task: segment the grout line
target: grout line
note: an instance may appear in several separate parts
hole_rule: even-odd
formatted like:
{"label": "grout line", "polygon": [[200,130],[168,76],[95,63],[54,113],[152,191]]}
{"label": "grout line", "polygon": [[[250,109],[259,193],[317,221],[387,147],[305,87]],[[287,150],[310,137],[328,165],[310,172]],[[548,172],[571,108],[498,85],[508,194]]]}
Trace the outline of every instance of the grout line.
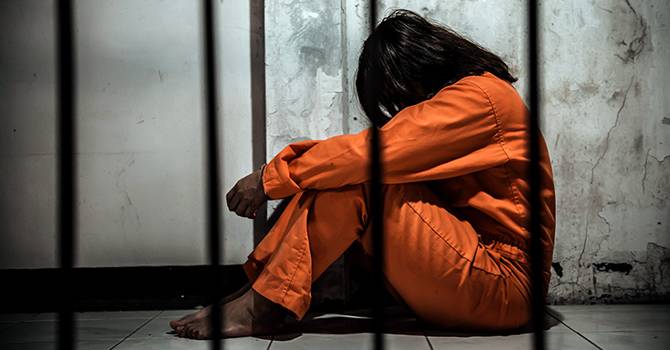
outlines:
{"label": "grout line", "polygon": [[599,346],[594,342],[576,330],[571,327],[566,323],[562,320],[555,316],[550,312],[549,311],[545,311],[549,316],[555,319],[565,326],[573,332],[600,350],[604,350],[603,348]]}
{"label": "grout line", "polygon": [[269,343],[268,344],[267,348],[266,349],[266,350],[270,350],[270,348],[274,340],[274,336],[272,336]]}
{"label": "grout line", "polygon": [[424,337],[426,340],[428,344],[430,350],[434,350],[434,348],[427,335],[424,332]]}
{"label": "grout line", "polygon": [[108,349],[110,350],[114,349],[118,346],[137,332],[145,326],[150,322],[154,320],[160,315],[164,312],[162,310],[159,312],[151,318],[147,320],[139,326],[129,334],[127,335],[122,339],[110,348]]}
{"label": "grout line", "polygon": [[420,328],[421,332],[428,344],[430,350],[434,350],[434,348],[428,337],[424,328],[424,324],[422,322]]}

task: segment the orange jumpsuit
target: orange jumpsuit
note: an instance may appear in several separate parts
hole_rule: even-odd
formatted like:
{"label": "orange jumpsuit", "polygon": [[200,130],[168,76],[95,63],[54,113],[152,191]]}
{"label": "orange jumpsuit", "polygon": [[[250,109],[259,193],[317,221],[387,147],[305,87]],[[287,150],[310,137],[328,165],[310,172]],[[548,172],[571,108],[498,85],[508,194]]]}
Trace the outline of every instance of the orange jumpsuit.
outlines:
{"label": "orange jumpsuit", "polygon": [[[380,129],[382,144],[385,235],[385,277],[400,297],[423,320],[444,327],[463,327],[481,329],[504,329],[524,325],[529,319],[529,233],[526,228],[529,213],[527,119],[528,111],[513,86],[489,73],[478,76],[468,76],[441,90],[430,99],[402,110]],[[264,191],[272,199],[294,196],[278,221],[250,255],[244,267],[255,291],[302,318],[310,304],[312,282],[354,242],[359,241],[367,251],[372,251],[368,227],[369,129],[356,134],[336,136],[325,140],[297,142],[286,147],[268,163],[263,175]],[[546,258],[541,267],[545,277],[545,294],[549,279],[554,237],[555,211],[552,171],[545,143],[541,137],[541,208],[536,208],[541,214],[541,238]]]}

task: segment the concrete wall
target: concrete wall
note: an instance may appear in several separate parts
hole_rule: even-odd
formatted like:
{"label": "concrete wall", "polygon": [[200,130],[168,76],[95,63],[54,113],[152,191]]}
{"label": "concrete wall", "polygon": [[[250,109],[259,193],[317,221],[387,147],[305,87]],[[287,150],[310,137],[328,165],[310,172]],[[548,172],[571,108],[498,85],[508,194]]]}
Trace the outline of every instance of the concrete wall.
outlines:
{"label": "concrete wall", "polygon": [[[157,0],[76,1],[78,80],[78,127],[79,204],[78,261],[80,266],[167,265],[206,263],[202,159],[202,134],[201,41],[198,2],[185,0],[165,2]],[[55,161],[53,4],[39,0],[2,1],[0,8],[0,111],[3,120],[0,135],[0,233],[0,268],[48,267],[55,265]],[[249,67],[249,11],[247,1],[218,2],[220,62],[223,149],[224,189],[251,170],[251,133]],[[229,214],[226,209],[224,217],[226,236],[225,262],[241,263],[252,246],[251,221]]]}
{"label": "concrete wall", "polygon": [[[651,300],[667,296],[670,285],[669,247],[670,243],[670,208],[668,204],[670,164],[670,51],[669,38],[670,6],[667,1],[618,0],[590,1],[544,1],[541,5],[543,20],[544,123],[543,130],[553,159],[558,209],[554,272],[549,297],[554,302],[598,302]],[[343,132],[355,132],[365,125],[353,88],[356,61],[367,25],[367,0],[307,1],[269,1],[266,9],[268,78],[268,153],[272,154],[291,141],[307,138],[317,139]],[[503,57],[518,77],[517,89],[525,96],[527,75],[526,48],[527,34],[525,0],[490,1],[460,0],[385,0],[379,2],[382,14],[388,14],[391,8],[408,8],[448,25]]]}
{"label": "concrete wall", "polygon": [[670,290],[670,208],[668,201],[670,193],[670,99],[670,28],[670,3],[662,0],[633,0],[589,2],[575,0],[558,3],[547,1],[543,9],[545,20],[544,35],[545,87],[545,131],[554,162],[559,215],[558,219],[557,244],[554,256],[556,271],[551,287],[553,301],[615,302],[633,300],[648,300],[667,295]]}

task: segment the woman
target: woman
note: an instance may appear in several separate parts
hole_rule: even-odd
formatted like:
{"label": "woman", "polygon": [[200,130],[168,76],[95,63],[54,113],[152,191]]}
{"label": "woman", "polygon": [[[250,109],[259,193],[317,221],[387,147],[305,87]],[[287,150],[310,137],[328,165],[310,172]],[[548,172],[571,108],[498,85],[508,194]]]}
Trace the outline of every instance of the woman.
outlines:
{"label": "woman", "polygon": [[[527,218],[529,213],[527,170],[527,110],[511,83],[516,81],[501,58],[449,30],[408,11],[396,11],[381,22],[365,42],[360,56],[356,85],[363,110],[380,133],[382,144],[385,235],[385,276],[393,291],[424,321],[442,327],[497,330],[521,327],[529,320],[529,271]],[[225,316],[222,337],[243,336],[272,331],[273,324],[287,313],[301,319],[309,308],[311,283],[355,241],[370,253],[371,248],[368,214],[369,129],[361,133],[290,144],[261,169],[240,180],[226,196],[229,209],[248,218],[268,199],[292,198],[281,216],[244,265],[252,287],[230,298],[223,306]],[[531,233],[540,235],[546,259],[540,266],[544,272],[544,293],[549,282],[555,223],[554,191],[550,161],[546,147],[541,139],[541,186],[542,204],[540,208],[542,231]],[[170,323],[179,336],[205,339],[212,334],[208,321],[209,307]]]}

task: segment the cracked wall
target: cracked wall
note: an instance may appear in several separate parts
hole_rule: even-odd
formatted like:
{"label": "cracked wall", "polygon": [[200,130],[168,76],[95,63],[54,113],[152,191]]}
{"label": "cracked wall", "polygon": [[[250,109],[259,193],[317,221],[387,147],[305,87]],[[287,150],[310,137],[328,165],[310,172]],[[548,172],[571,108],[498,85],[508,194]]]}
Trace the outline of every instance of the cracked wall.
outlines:
{"label": "cracked wall", "polygon": [[[558,303],[622,302],[667,299],[669,287],[670,210],[668,206],[670,163],[670,45],[666,42],[670,34],[670,4],[666,1],[619,0],[595,1],[570,0],[558,2],[541,1],[543,21],[544,123],[543,131],[551,153],[557,191],[557,228],[550,301]],[[268,155],[274,154],[289,142],[306,138],[317,139],[345,132],[355,132],[366,125],[357,103],[353,83],[357,57],[367,24],[366,0],[321,1],[268,1],[266,12],[268,78]],[[515,85],[525,97],[527,32],[525,0],[491,1],[385,0],[379,2],[382,14],[388,14],[390,8],[408,8],[448,25],[500,55],[520,79]]]}
{"label": "cracked wall", "polygon": [[[546,39],[544,53],[547,75],[545,83],[545,131],[554,159],[559,214],[554,262],[562,267],[563,276],[553,275],[549,294],[554,302],[606,302],[667,300],[670,283],[667,276],[670,241],[670,210],[668,206],[670,163],[670,128],[661,121],[670,113],[668,97],[670,89],[670,48],[667,41],[669,36],[670,6],[667,1],[645,1],[624,0],[588,2],[572,1],[560,5],[545,1],[544,14],[550,19],[543,34]],[[570,74],[567,80],[562,71]]]}

